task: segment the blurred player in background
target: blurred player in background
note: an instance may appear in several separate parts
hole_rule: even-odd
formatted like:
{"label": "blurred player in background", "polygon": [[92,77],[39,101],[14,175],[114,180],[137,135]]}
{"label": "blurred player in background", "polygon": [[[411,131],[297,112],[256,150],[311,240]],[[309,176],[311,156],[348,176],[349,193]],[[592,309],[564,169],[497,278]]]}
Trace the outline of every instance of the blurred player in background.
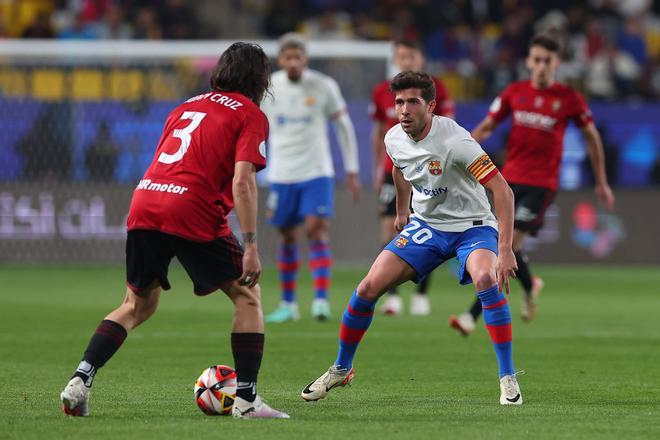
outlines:
{"label": "blurred player in background", "polygon": [[[373,89],[370,110],[370,115],[374,122],[372,134],[372,140],[374,155],[374,171],[375,187],[379,194],[379,212],[381,219],[381,241],[384,247],[397,233],[394,227],[396,212],[395,190],[392,175],[393,163],[385,151],[384,138],[386,133],[390,128],[399,123],[396,115],[393,95],[390,89],[391,80],[384,80]],[[394,43],[393,63],[399,71],[410,71],[421,72],[426,61],[421,47],[417,42],[410,40],[399,40]],[[434,114],[454,118],[454,105],[444,84],[438,78],[433,78],[436,92]],[[430,304],[427,294],[430,276],[421,281],[411,299],[410,313],[414,315],[428,315],[430,311]],[[396,287],[388,292],[388,296],[384,302],[381,311],[388,315],[400,315],[403,311],[403,302]]]}
{"label": "blurred player in background", "polygon": [[327,320],[330,315],[328,296],[332,260],[329,245],[329,226],[334,204],[334,170],[327,129],[328,119],[333,122],[342,154],[348,187],[355,201],[359,200],[358,156],[355,132],[339,87],[333,79],[319,72],[307,68],[308,60],[305,41],[300,34],[289,33],[280,38],[278,64],[282,69],[272,75],[272,96],[265,99],[262,108],[270,121],[269,158],[268,178],[271,184],[268,205],[269,222],[279,229],[281,240],[278,256],[278,263],[281,286],[281,303],[275,311],[266,317],[266,322],[278,323],[299,320],[299,313],[296,298],[296,283],[300,262],[298,245],[301,224],[309,244],[309,266],[312,273],[315,294],[312,306],[312,316],[319,321]]}
{"label": "blurred player in background", "polygon": [[[360,282],[350,299],[342,320],[337,358],[328,371],[304,388],[301,395],[304,400],[312,401],[324,398],[331,389],[349,384],[353,377],[353,360],[359,344],[370,325],[377,299],[392,287],[407,281],[422,279],[443,262],[455,257],[460,261],[459,280],[461,284],[474,283],[477,294],[485,309],[485,322],[491,337],[498,362],[502,405],[521,405],[523,401],[514,370],[512,347],[511,317],[507,300],[499,288],[509,291],[509,280],[516,268],[512,245],[514,205],[512,191],[491,160],[469,133],[451,119],[433,115],[435,93],[433,81],[428,74],[408,71],[399,74],[392,80],[391,88],[395,94],[396,111],[400,122],[388,131],[385,137],[386,149],[394,164],[393,174],[396,190],[396,229],[401,233],[388,244],[376,259],[365,278]],[[492,213],[486,190],[492,193],[496,215]],[[414,214],[410,214],[411,193]]]}
{"label": "blurred player in background", "polygon": [[[523,320],[532,321],[536,314],[536,299],[543,285],[541,278],[532,276],[527,257],[521,249],[527,235],[536,236],[543,224],[545,211],[554,200],[558,186],[564,134],[567,124],[571,120],[579,127],[584,136],[594,175],[596,195],[607,209],[614,209],[614,196],[608,184],[601,138],[593,122],[591,113],[584,99],[578,92],[567,86],[556,82],[555,76],[559,61],[559,43],[551,37],[540,34],[531,40],[526,65],[531,72],[531,79],[512,83],[494,100],[485,119],[473,130],[472,135],[476,141],[482,142],[490,136],[498,124],[511,114],[512,126],[509,138],[507,158],[502,173],[514,192],[516,205],[513,243],[518,269],[516,274],[524,290],[521,314]],[[482,310],[479,300],[475,300],[468,313],[450,317],[450,325],[464,335],[471,333]]]}
{"label": "blurred player in background", "polygon": [[[61,394],[62,408],[67,415],[87,416],[90,390],[95,375],[118,350],[130,331],[148,319],[157,309],[162,289],[169,290],[168,266],[175,255],[192,280],[195,294],[204,296],[220,288],[231,300],[235,307],[231,343],[238,383],[237,395],[232,410],[236,418],[288,418],[287,414],[270,408],[256,393],[256,384],[263,353],[264,329],[258,282],[261,269],[256,237],[257,201],[256,172],[266,166],[266,139],[268,135],[268,121],[258,107],[269,86],[270,62],[260,46],[236,42],[222,54],[211,77],[211,91],[191,98],[177,107],[169,114],[153,160],[134,192],[127,221],[128,233],[126,249],[127,289],[123,304],[106,316],[96,330],[73,377]],[[234,208],[243,233],[244,251],[228,226],[226,215]]]}

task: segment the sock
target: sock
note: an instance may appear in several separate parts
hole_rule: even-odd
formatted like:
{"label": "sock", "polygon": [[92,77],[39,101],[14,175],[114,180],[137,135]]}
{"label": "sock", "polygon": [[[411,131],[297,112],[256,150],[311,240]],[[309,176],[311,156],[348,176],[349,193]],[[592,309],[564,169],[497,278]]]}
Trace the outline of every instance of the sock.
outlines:
{"label": "sock", "polygon": [[355,291],[350,299],[346,310],[343,315],[340,330],[339,346],[338,355],[335,364],[343,369],[351,369],[353,364],[353,359],[358,346],[373,319],[374,309],[376,303],[359,297]]}
{"label": "sock", "polygon": [[110,320],[103,320],[96,329],[90,341],[79,365],[72,377],[80,377],[87,387],[91,387],[96,373],[116,352],[122,344],[127,336],[127,332],[125,328],[118,323]]}
{"label": "sock", "polygon": [[496,354],[499,367],[499,374],[500,378],[506,375],[514,374],[514,367],[512,353],[512,339],[511,316],[509,306],[506,298],[502,293],[498,291],[498,286],[495,285],[490,288],[476,293],[482,304],[485,325],[490,335]]}
{"label": "sock", "polygon": [[231,343],[237,377],[237,396],[252,403],[255,399],[257,394],[256,389],[257,378],[260,367],[263,354],[264,338],[264,333],[231,333]]}
{"label": "sock", "polygon": [[430,276],[425,276],[422,280],[417,286],[417,290],[416,288],[417,293],[426,295],[427,293],[428,288],[429,284]]}
{"label": "sock", "polygon": [[482,313],[482,307],[481,300],[477,297],[469,310],[469,311],[476,323],[477,319],[478,320]]}
{"label": "sock", "polygon": [[292,303],[296,301],[296,280],[300,264],[297,244],[281,244],[278,255],[278,266],[280,279],[281,295],[282,301],[289,303]]}
{"label": "sock", "polygon": [[312,273],[315,295],[315,299],[327,299],[328,295],[328,290],[330,283],[330,271],[332,263],[329,246],[327,242],[318,240],[310,243],[309,266]]}
{"label": "sock", "polygon": [[516,275],[526,293],[530,295],[532,288],[532,277],[528,263],[528,258],[526,254],[521,251],[515,252],[515,254],[518,270],[516,271]]}

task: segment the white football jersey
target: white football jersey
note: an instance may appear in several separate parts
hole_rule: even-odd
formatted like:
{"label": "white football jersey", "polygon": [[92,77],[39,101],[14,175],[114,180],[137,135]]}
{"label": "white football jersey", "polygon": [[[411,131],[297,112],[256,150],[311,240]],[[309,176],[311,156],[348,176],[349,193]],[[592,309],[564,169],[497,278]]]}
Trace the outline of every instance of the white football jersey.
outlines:
{"label": "white football jersey", "polygon": [[468,132],[453,120],[442,116],[433,116],[432,126],[427,136],[418,143],[411,139],[398,124],[391,128],[385,136],[386,150],[396,167],[400,169],[405,179],[413,185],[412,204],[415,216],[426,222],[435,229],[447,232],[461,232],[473,227],[483,225],[497,228],[497,221],[491,210],[485,189],[482,185],[495,175],[498,171],[488,156]]}
{"label": "white football jersey", "polygon": [[[290,81],[285,71],[281,70],[271,75],[272,89],[272,96],[267,96],[262,103],[262,109],[269,119],[270,129],[268,167],[268,181],[275,183],[294,183],[321,177],[334,177],[334,170],[328,135],[328,122],[330,117],[346,109],[346,104],[336,82],[328,76],[314,70],[305,69],[299,82]],[[357,153],[344,156],[344,166],[348,172],[354,172],[358,170]]]}

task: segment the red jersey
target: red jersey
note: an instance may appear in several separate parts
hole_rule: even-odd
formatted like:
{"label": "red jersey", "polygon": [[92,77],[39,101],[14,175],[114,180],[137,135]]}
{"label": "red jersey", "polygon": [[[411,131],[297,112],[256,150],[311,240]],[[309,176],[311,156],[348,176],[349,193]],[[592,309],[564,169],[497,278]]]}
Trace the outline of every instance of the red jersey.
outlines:
{"label": "red jersey", "polygon": [[213,91],[193,97],[177,107],[169,114],[152,162],[134,191],[127,222],[128,229],[147,229],[156,230],[196,241],[210,241],[230,233],[226,217],[233,207],[232,183],[235,163],[241,161],[252,162],[258,170],[264,169],[266,162],[265,141],[268,135],[268,121],[257,105],[241,94]]}
{"label": "red jersey", "polygon": [[[371,118],[376,121],[382,122],[387,130],[399,123],[395,110],[394,95],[390,90],[391,81],[385,80],[378,84],[372,91],[372,100],[369,111]],[[433,78],[435,84],[436,94],[436,104],[433,113],[441,116],[454,115],[454,104],[444,84],[438,78]],[[391,173],[393,165],[389,155],[383,154],[383,168],[386,173]]]}
{"label": "red jersey", "polygon": [[583,97],[576,91],[565,85],[557,83],[546,89],[534,89],[529,80],[511,83],[492,103],[488,114],[497,124],[512,113],[512,126],[508,143],[508,154],[502,173],[508,183],[536,186],[550,189],[556,192],[558,185],[559,171],[562,157],[564,133],[569,120],[573,120],[578,127],[583,127],[592,122],[592,115]]}

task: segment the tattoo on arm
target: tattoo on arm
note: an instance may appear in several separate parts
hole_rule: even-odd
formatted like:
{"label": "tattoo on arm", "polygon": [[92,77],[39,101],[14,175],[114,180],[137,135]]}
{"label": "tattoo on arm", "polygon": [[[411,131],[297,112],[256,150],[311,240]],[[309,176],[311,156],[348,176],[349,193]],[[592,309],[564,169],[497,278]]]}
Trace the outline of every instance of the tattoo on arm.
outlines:
{"label": "tattoo on arm", "polygon": [[256,243],[257,236],[256,232],[247,232],[243,233],[243,239],[244,243],[248,243],[253,244],[251,243]]}

